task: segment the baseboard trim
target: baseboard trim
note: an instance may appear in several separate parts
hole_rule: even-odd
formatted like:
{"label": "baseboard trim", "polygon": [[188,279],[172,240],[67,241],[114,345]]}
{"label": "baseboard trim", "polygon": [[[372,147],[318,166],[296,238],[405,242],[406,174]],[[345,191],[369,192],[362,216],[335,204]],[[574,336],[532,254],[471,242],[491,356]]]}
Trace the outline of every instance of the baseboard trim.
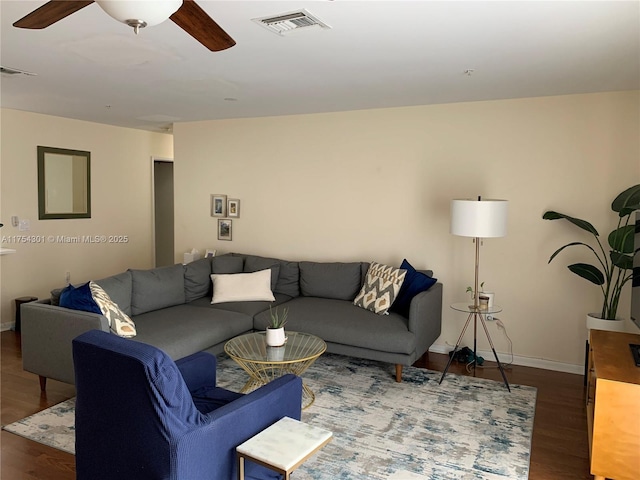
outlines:
{"label": "baseboard trim", "polygon": [[[502,363],[511,363],[515,365],[531,367],[562,372],[583,375],[584,373],[584,365],[577,365],[537,358],[514,355],[512,362],[510,353],[497,352],[499,358]],[[428,351],[436,353],[447,354],[454,348],[445,345],[433,345]],[[478,350],[477,354],[489,361],[496,361],[491,351]]]}
{"label": "baseboard trim", "polygon": [[9,322],[5,323],[1,323],[0,326],[0,331],[5,331],[12,330],[14,327],[14,322]]}

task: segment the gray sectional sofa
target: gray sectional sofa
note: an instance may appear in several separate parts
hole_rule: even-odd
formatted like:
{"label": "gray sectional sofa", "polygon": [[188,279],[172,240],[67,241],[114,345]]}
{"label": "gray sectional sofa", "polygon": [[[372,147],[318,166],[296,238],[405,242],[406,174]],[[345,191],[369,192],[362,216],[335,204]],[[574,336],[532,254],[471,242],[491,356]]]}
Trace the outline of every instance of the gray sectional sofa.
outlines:
{"label": "gray sectional sofa", "polygon": [[[396,380],[401,381],[402,365],[410,365],[423,355],[441,334],[442,284],[438,283],[412,298],[408,316],[392,312],[387,315],[380,315],[353,305],[353,300],[362,286],[369,264],[365,262],[340,263],[336,262],[298,262],[241,254],[227,254],[190,263],[144,270],[131,270],[96,281],[135,323],[137,334],[133,339],[161,348],[175,360],[203,350],[217,355],[222,352],[225,342],[238,335],[256,330],[264,330],[269,322],[269,307],[283,305],[289,309],[287,329],[314,334],[325,340],[329,352],[396,364]],[[71,351],[71,340],[91,328],[109,332],[108,320],[103,315],[60,307],[57,303],[59,292],[53,291],[51,299],[21,305],[23,369],[39,375],[41,389],[45,390],[47,378],[74,384],[74,372]],[[229,274],[260,271],[271,268],[271,288],[275,301],[246,301],[211,304],[212,292],[211,274]]]}

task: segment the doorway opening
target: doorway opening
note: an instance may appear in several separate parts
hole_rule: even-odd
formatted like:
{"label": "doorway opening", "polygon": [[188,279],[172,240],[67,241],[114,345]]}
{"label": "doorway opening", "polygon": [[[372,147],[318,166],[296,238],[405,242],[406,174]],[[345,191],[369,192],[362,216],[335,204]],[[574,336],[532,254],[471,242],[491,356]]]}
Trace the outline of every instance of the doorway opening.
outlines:
{"label": "doorway opening", "polygon": [[174,242],[174,193],[173,160],[153,158],[153,200],[154,212],[153,216],[154,222],[154,259],[156,267],[173,265],[175,263]]}

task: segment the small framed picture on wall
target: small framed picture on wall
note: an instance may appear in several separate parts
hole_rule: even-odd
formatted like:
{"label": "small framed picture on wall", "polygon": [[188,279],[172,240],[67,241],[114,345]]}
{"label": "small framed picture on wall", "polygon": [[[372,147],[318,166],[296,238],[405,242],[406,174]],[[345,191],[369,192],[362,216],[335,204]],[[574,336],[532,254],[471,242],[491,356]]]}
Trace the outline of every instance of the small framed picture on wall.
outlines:
{"label": "small framed picture on wall", "polygon": [[226,217],[227,199],[227,195],[215,194],[211,194],[211,217]]}
{"label": "small framed picture on wall", "polygon": [[232,241],[232,220],[228,219],[218,219],[218,240],[223,240]]}
{"label": "small framed picture on wall", "polygon": [[228,199],[227,212],[227,216],[230,217],[239,218],[240,214],[240,200],[238,199]]}

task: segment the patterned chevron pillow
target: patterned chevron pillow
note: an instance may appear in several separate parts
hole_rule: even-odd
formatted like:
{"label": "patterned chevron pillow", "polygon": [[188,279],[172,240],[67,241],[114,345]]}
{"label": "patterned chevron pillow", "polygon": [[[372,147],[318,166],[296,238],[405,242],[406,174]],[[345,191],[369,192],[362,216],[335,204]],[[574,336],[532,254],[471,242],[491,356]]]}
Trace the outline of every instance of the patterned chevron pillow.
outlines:
{"label": "patterned chevron pillow", "polygon": [[406,270],[372,262],[367,273],[364,283],[359,293],[354,300],[354,305],[361,307],[379,314],[386,314],[396,298],[406,276]]}
{"label": "patterned chevron pillow", "polygon": [[137,334],[134,322],[122,311],[115,302],[113,302],[105,290],[92,280],[89,285],[91,293],[95,302],[104,316],[108,319],[110,330],[115,334],[122,337],[129,338],[133,337]]}

